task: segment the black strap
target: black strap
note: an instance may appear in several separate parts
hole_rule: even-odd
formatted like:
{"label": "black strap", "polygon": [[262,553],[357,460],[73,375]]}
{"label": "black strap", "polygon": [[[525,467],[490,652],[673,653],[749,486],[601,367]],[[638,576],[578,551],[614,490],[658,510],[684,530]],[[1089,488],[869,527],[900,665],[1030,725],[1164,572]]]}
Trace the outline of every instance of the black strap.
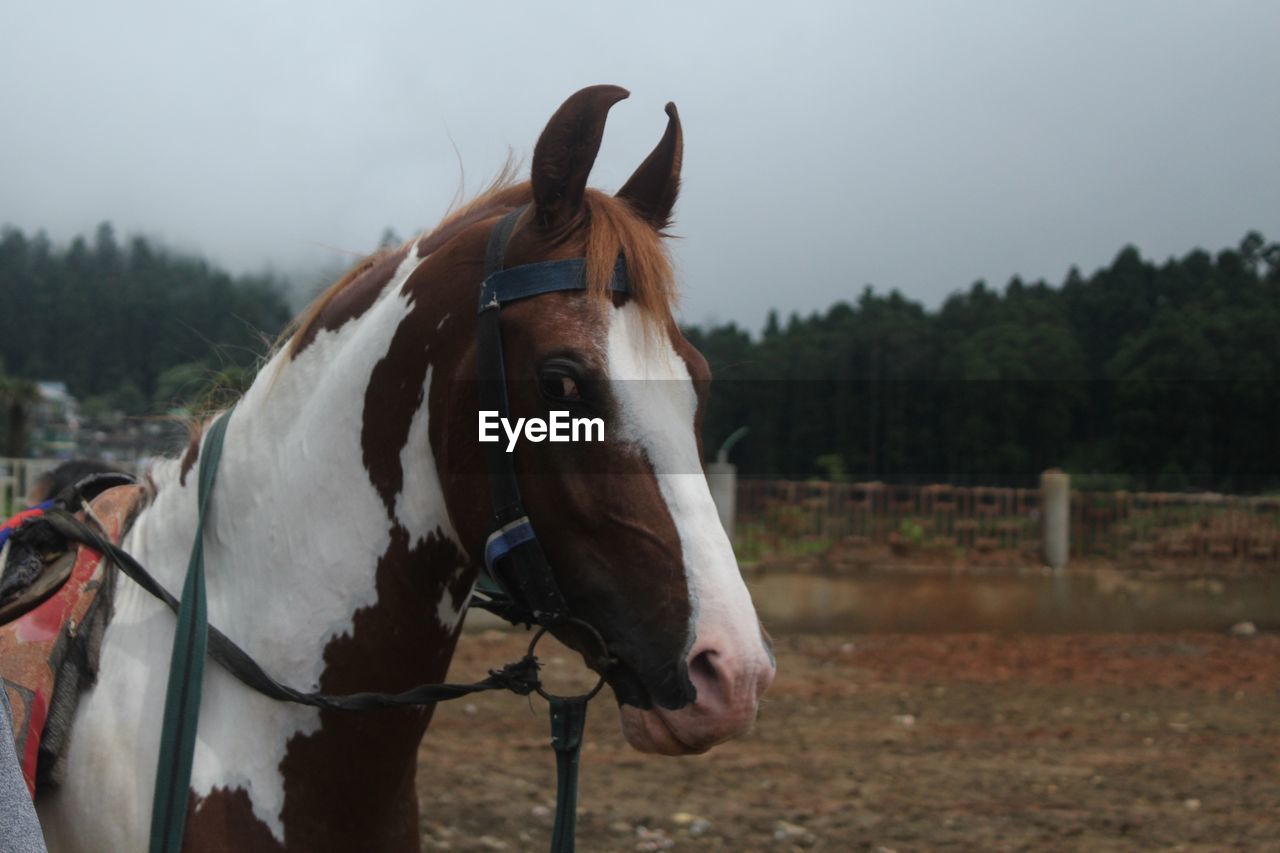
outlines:
{"label": "black strap", "polygon": [[[478,317],[477,338],[477,360],[480,383],[478,389],[481,410],[496,411],[501,419],[509,417],[509,407],[505,380],[504,357],[500,327],[500,310],[483,311]],[[484,443],[488,474],[497,528],[516,520],[525,514],[518,485],[515,478],[512,454],[507,453],[502,441]]]}
{"label": "black strap", "polygon": [[[479,584],[486,598],[476,600],[479,606],[515,623],[555,625],[569,618],[568,606],[555,581],[544,552],[531,532],[516,546],[503,551],[500,560],[485,560],[485,577]],[[507,244],[525,207],[519,207],[504,216],[492,229],[486,251],[486,267],[477,330],[477,357],[480,405],[483,410],[496,411],[502,419],[508,417],[509,410],[500,322],[502,293],[487,286],[489,281],[502,271]],[[523,504],[514,467],[514,457],[498,442],[484,444],[494,514],[491,534],[513,525],[528,525],[527,512]],[[553,283],[563,286],[564,278]],[[534,292],[524,292],[521,298]]]}
{"label": "black strap", "polygon": [[504,268],[506,249],[518,220],[528,206],[524,205],[514,209],[502,217],[491,232],[486,248],[485,273],[486,278]]}
{"label": "black strap", "polygon": [[550,698],[552,746],[556,753],[557,773],[557,803],[550,849],[551,853],[574,853],[576,831],[576,808],[580,758],[589,696],[564,697]]}
{"label": "black strap", "polygon": [[118,486],[135,484],[137,479],[132,476],[121,472],[113,471],[89,475],[66,487],[55,499],[56,504],[62,506],[79,507],[81,503],[91,501],[104,491]]}
{"label": "black strap", "polygon": [[[483,409],[497,411],[502,418],[508,417],[509,409],[500,323],[500,304],[496,299],[484,297],[485,285],[490,277],[502,270],[507,246],[516,224],[526,207],[522,206],[511,211],[500,219],[491,232],[486,251],[485,283],[482,283],[477,333],[477,354],[480,402]],[[486,444],[487,464],[497,529],[526,515],[515,476],[511,454],[507,453],[500,442]]]}
{"label": "black strap", "polygon": [[[571,614],[531,525],[519,489],[513,457],[498,441],[484,445],[494,513],[485,553],[485,573],[478,582],[475,604],[515,623],[554,625],[563,623]],[[585,259],[577,258],[543,262],[504,268],[507,245],[526,207],[519,207],[504,215],[492,228],[486,250],[485,278],[481,286],[477,332],[479,393],[480,407],[507,419],[509,411],[500,320],[501,308],[508,303],[546,293],[586,289]],[[616,292],[627,292],[625,262],[619,257],[609,287]]]}
{"label": "black strap", "polygon": [[[516,301],[545,293],[577,288],[566,286],[566,282],[582,282],[575,287],[585,287],[586,260],[582,258],[574,258],[528,264],[509,269],[498,269],[488,274],[482,286],[480,300],[481,310],[485,311],[492,305],[500,306]],[[608,287],[615,292],[626,293],[625,262],[619,257]]]}
{"label": "black strap", "polygon": [[[537,659],[529,655],[498,670],[491,670],[487,679],[471,684],[435,684],[421,685],[400,693],[363,692],[341,695],[302,692],[279,682],[266,673],[258,663],[213,625],[208,626],[208,655],[245,685],[270,698],[327,710],[358,711],[389,707],[422,705],[452,699],[482,691],[504,689],[526,696],[539,685]],[[124,574],[177,613],[178,601],[144,568],[129,554],[116,546],[98,531],[64,510],[56,509],[45,514],[44,520],[70,540],[80,542],[108,556]]]}

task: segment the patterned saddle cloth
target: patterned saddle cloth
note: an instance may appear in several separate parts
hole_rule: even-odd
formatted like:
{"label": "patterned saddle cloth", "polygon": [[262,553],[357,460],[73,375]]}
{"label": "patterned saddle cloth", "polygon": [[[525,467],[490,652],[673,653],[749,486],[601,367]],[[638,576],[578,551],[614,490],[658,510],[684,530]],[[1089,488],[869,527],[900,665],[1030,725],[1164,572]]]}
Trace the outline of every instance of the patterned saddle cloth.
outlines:
{"label": "patterned saddle cloth", "polygon": [[[4,549],[8,560],[43,563],[42,577],[57,578],[54,591],[42,590],[43,600],[0,628],[0,681],[9,698],[16,749],[31,796],[38,790],[55,787],[61,780],[72,720],[80,691],[92,684],[96,676],[102,636],[110,616],[116,569],[95,550],[73,543],[51,542],[48,530],[41,530],[37,514],[9,524],[11,532]],[[136,484],[107,489],[91,501],[90,512],[112,542],[119,544],[142,506],[144,489]]]}

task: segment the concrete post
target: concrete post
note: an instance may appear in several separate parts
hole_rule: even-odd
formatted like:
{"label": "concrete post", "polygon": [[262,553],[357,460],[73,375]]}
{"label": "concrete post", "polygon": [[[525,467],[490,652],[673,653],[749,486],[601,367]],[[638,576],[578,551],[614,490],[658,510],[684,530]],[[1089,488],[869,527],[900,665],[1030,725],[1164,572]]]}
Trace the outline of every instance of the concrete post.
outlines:
{"label": "concrete post", "polygon": [[1070,476],[1059,469],[1051,469],[1042,473],[1040,479],[1043,557],[1046,565],[1056,571],[1064,570],[1068,564],[1070,534],[1069,526],[1070,514]]}
{"label": "concrete post", "polygon": [[734,536],[736,505],[736,468],[734,464],[722,461],[707,463],[705,472],[709,488],[721,522],[731,541]]}

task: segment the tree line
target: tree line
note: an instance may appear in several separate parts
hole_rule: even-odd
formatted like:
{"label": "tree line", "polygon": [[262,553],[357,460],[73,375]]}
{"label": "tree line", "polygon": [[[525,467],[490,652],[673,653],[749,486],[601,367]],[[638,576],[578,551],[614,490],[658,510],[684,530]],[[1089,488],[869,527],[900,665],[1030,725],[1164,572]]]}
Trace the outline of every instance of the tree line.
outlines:
{"label": "tree line", "polygon": [[1200,250],[1157,264],[1128,246],[1107,266],[1086,277],[1073,268],[1059,287],[1014,278],[1001,290],[978,282],[931,310],[897,292],[879,295],[868,288],[855,301],[782,323],[775,312],[758,338],[732,324],[685,330],[707,357],[716,377],[703,435],[708,457],[740,425],[751,430],[731,457],[746,475],[1030,486],[1044,467],[1063,467],[1084,487],[1176,490],[1201,489],[1247,492],[1280,488],[1280,246],[1251,231],[1236,247],[1213,254]]}
{"label": "tree line", "polygon": [[[1280,402],[1280,245],[1251,232],[1235,247],[1212,254],[1201,249],[1158,264],[1128,246],[1107,266],[1087,276],[1073,268],[1059,286],[1013,278],[1003,289],[979,281],[932,310],[896,291],[885,294],[867,288],[854,300],[806,317],[771,314],[761,335],[729,323],[684,330],[708,358],[716,377],[702,435],[708,457],[738,426],[750,429],[731,457],[744,475],[1028,485],[1044,467],[1065,467],[1084,486],[1249,491],[1280,488]],[[89,239],[77,238],[64,248],[12,228],[0,232],[0,400],[12,415],[31,403],[29,379],[63,380],[88,410],[154,415],[201,393],[213,378],[242,382],[291,315],[284,280],[266,275],[231,275],[203,259],[164,248],[141,236],[121,242],[107,223]]]}
{"label": "tree line", "polygon": [[234,276],[198,257],[169,250],[140,235],[120,243],[111,225],[103,223],[89,241],[79,236],[63,247],[54,246],[41,232],[31,237],[12,227],[0,231],[0,373],[26,380],[62,380],[89,411],[117,410],[133,415],[161,413],[199,390],[211,377],[249,371],[266,348],[265,343],[291,318],[282,280],[266,275]]}

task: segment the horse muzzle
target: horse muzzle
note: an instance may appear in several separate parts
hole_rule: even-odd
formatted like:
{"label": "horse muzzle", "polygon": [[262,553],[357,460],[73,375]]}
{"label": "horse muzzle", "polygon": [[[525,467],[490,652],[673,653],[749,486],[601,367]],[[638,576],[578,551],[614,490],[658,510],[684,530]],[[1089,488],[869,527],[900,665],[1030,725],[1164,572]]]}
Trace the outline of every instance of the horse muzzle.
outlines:
{"label": "horse muzzle", "polygon": [[675,755],[696,754],[748,732],[756,717],[760,698],[772,683],[776,671],[774,662],[763,646],[749,653],[734,653],[715,643],[698,643],[687,659],[689,679],[695,691],[695,700],[673,711],[658,704],[645,710],[624,704],[620,709],[623,734],[631,746],[641,752]]}

